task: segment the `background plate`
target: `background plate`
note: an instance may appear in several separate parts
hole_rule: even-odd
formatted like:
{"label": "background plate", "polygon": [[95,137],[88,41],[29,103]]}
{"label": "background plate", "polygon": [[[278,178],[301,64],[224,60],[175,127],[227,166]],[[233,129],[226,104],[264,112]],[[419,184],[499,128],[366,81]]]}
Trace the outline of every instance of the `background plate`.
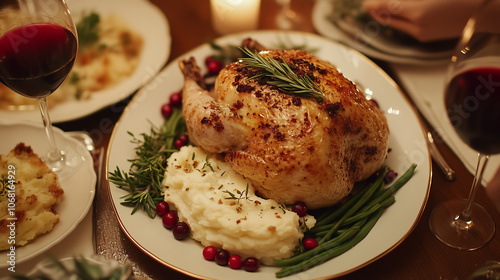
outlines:
{"label": "background plate", "polygon": [[313,24],[318,33],[347,45],[371,57],[385,61],[403,64],[420,65],[437,65],[446,63],[450,59],[454,46],[447,50],[433,48],[431,53],[429,49],[417,46],[411,46],[400,43],[395,40],[390,40],[381,36],[367,32],[362,24],[354,25],[349,24],[342,21],[337,22],[337,25],[333,23],[327,18],[332,10],[331,0],[317,0],[313,8],[312,17]]}
{"label": "background plate", "polygon": [[[93,160],[90,154],[81,143],[66,135],[59,129],[54,127],[54,132],[57,143],[62,149],[81,158],[80,167],[70,176],[64,176],[59,178],[59,183],[64,190],[64,194],[60,204],[56,206],[56,210],[60,215],[60,221],[54,226],[53,230],[41,236],[24,246],[16,248],[16,263],[17,265],[38,255],[46,251],[70,234],[85,217],[89,210],[92,204],[95,192],[96,176],[93,165]],[[0,137],[0,154],[5,155],[9,153],[20,141],[32,147],[33,151],[41,157],[48,151],[48,142],[45,136],[45,132],[42,126],[34,125],[27,122],[10,122],[0,121],[0,131],[2,131],[2,137]],[[0,256],[0,268],[8,266],[7,262],[8,258],[4,251]]]}
{"label": "background plate", "polygon": [[[67,2],[74,18],[78,17],[82,11],[95,11],[104,17],[108,15],[116,15],[132,29],[142,35],[144,44],[139,64],[133,74],[116,85],[94,93],[90,99],[78,101],[70,101],[59,104],[50,109],[51,120],[55,123],[69,121],[84,117],[126,98],[154,77],[167,61],[170,51],[171,41],[168,22],[163,13],[155,6],[148,1],[140,0],[68,0]],[[0,119],[29,120],[40,121],[40,113],[36,105],[34,110],[19,111],[9,110],[0,110]],[[47,101],[50,103],[50,96]]]}

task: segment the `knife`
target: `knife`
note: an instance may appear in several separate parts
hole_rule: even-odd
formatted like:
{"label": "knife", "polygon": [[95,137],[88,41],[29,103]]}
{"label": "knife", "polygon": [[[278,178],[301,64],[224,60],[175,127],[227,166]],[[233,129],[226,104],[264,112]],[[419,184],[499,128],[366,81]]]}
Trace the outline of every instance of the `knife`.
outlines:
{"label": "knife", "polygon": [[455,171],[449,166],[440,153],[435,144],[434,139],[431,132],[426,129],[426,134],[428,142],[431,155],[434,160],[440,168],[444,174],[447,181],[452,181],[455,179]]}

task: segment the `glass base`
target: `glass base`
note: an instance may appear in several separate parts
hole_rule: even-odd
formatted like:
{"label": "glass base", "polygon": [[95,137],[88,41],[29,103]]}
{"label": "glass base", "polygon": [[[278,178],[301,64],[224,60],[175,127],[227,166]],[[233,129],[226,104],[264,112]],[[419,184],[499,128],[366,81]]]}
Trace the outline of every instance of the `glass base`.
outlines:
{"label": "glass base", "polygon": [[60,150],[53,154],[49,152],[44,160],[47,165],[52,171],[57,172],[63,169],[65,165],[66,157],[65,152]]}
{"label": "glass base", "polygon": [[431,230],[440,241],[450,247],[466,251],[470,251],[478,249],[487,244],[493,238],[495,231],[495,224],[493,219],[486,209],[475,202],[472,207],[470,220],[464,220],[460,218],[461,212],[465,209],[467,200],[465,199],[455,199],[447,201],[441,203],[434,208],[429,219],[429,225]]}
{"label": "glass base", "polygon": [[53,154],[49,153],[44,157],[42,159],[51,170],[56,173],[61,180],[71,177],[83,164],[85,159],[76,151],[73,149],[65,146],[65,150],[60,150]]}

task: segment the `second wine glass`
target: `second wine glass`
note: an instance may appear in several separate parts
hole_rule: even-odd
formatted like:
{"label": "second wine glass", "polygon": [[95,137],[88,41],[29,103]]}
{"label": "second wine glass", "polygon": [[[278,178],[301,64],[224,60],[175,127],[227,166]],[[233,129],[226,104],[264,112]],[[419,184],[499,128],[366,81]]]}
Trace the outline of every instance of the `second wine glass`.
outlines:
{"label": "second wine glass", "polygon": [[466,25],[447,74],[445,96],[445,105],[451,124],[460,137],[469,147],[478,152],[478,164],[468,199],[454,199],[443,202],[434,208],[430,216],[429,225],[431,230],[439,240],[448,246],[462,250],[475,250],[485,245],[493,237],[495,230],[494,220],[485,208],[475,202],[475,198],[483,176],[490,155],[500,153],[500,130],[498,126],[500,119],[500,23],[497,15],[500,10],[499,1],[485,1],[484,3]]}
{"label": "second wine glass", "polygon": [[70,13],[64,0],[17,0],[15,1],[5,1],[0,4],[0,81],[11,89],[26,97],[35,98],[38,102],[49,145],[47,156],[43,157],[46,164],[54,171],[61,171],[68,164],[67,159],[68,155],[62,150],[57,147],[48,111],[47,97],[55,91],[65,79],[72,68],[76,57],[78,44],[75,26]]}

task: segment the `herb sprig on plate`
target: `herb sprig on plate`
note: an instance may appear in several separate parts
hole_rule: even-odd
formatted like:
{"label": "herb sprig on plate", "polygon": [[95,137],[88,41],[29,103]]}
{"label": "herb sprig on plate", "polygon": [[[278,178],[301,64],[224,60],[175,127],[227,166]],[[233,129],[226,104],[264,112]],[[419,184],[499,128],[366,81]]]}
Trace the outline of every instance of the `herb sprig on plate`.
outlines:
{"label": "herb sprig on plate", "polygon": [[100,21],[100,17],[98,13],[92,12],[81,19],[76,25],[78,36],[80,51],[84,50],[87,47],[91,45],[99,40],[98,26]]}
{"label": "herb sprig on plate", "polygon": [[134,138],[130,141],[138,146],[135,148],[136,158],[130,159],[131,165],[129,171],[126,172],[117,167],[114,172],[109,172],[109,180],[120,188],[129,191],[123,198],[122,205],[133,207],[132,215],[139,209],[145,210],[150,218],[156,217],[156,204],[163,200],[163,190],[162,183],[165,173],[166,162],[172,153],[178,151],[174,146],[175,137],[188,133],[180,108],[174,108],[172,115],[162,126],[156,127],[151,123],[151,129],[149,134],[141,133],[142,139],[137,138],[133,133],[127,132]]}

